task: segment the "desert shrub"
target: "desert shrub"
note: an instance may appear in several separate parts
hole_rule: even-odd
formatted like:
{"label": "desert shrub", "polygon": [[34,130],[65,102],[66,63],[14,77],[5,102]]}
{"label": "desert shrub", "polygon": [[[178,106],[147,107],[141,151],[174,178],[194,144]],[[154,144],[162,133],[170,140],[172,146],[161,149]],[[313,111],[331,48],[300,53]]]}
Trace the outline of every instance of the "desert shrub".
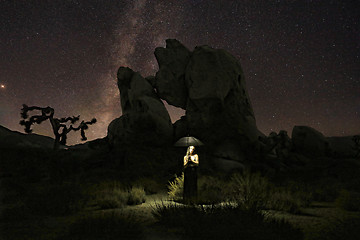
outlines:
{"label": "desert shrub", "polygon": [[285,186],[285,190],[289,191],[294,198],[300,203],[301,207],[309,207],[311,204],[313,200],[313,195],[311,191],[310,192],[310,188],[308,185],[301,181],[288,181]]}
{"label": "desert shrub", "polygon": [[88,196],[84,193],[80,185],[76,183],[63,183],[59,184],[51,185],[45,184],[37,187],[30,191],[29,192],[25,201],[25,206],[30,210],[32,214],[37,215],[52,215],[57,216],[64,215],[68,215],[76,212],[83,208],[88,200]]}
{"label": "desert shrub", "polygon": [[128,191],[122,186],[124,185],[117,181],[103,181],[91,187],[88,191],[91,192],[92,196],[94,200],[94,204],[99,206],[101,209],[105,209],[120,208],[126,205],[128,200]]}
{"label": "desert shrub", "polygon": [[300,212],[300,207],[302,206],[301,201],[298,197],[297,199],[294,194],[292,194],[289,190],[275,189],[277,190],[274,189],[269,196],[268,202],[267,203],[267,207],[270,209],[292,213],[296,213],[295,214]]}
{"label": "desert shrub", "polygon": [[145,198],[146,194],[145,193],[144,188],[140,187],[132,187],[130,191],[129,190],[129,195],[127,203],[129,205],[136,205],[141,204],[145,202]]}
{"label": "desert shrub", "polygon": [[316,201],[333,202],[337,197],[339,193],[340,188],[338,184],[330,180],[322,180],[319,182],[314,184],[310,190],[312,195],[313,200]]}
{"label": "desert shrub", "polygon": [[132,185],[136,187],[143,187],[146,194],[148,195],[155,194],[162,190],[162,185],[158,183],[158,182],[151,178],[140,178],[133,184]]}
{"label": "desert shrub", "polygon": [[[216,177],[210,176],[200,176],[198,179],[198,203],[207,204],[212,204],[219,203],[228,199],[229,192],[231,192],[231,188],[228,183]],[[173,182],[170,182],[168,188],[169,189],[168,194],[170,199],[176,201],[181,202],[183,198],[183,193],[184,175],[183,173],[180,177],[176,177]]]}
{"label": "desert shrub", "polygon": [[336,205],[341,208],[345,210],[352,211],[359,211],[360,209],[360,194],[356,192],[352,192],[345,190],[341,190],[338,197],[335,201]]}
{"label": "desert shrub", "polygon": [[141,225],[132,215],[124,214],[120,212],[111,211],[103,213],[84,216],[79,219],[72,224],[70,226],[66,233],[59,237],[58,239],[81,240],[92,240],[105,239],[109,240],[128,239],[144,239],[144,233],[143,229]]}
{"label": "desert shrub", "polygon": [[178,177],[177,177],[173,180],[175,181],[169,182],[168,191],[168,195],[170,200],[178,201],[182,201],[183,197],[184,178],[184,173],[182,173],[182,175]]}
{"label": "desert shrub", "polygon": [[261,176],[260,173],[252,173],[248,170],[241,174],[234,174],[231,179],[232,196],[235,201],[240,205],[246,209],[261,209],[266,207],[269,196],[271,185],[266,178]]}
{"label": "desert shrub", "polygon": [[228,192],[232,191],[228,189],[230,184],[216,177],[210,176],[201,176],[198,181],[199,190],[198,193],[198,200],[200,203],[209,204],[214,204],[222,202],[228,200]]}
{"label": "desert shrub", "polygon": [[117,181],[106,181],[98,184],[92,188],[94,200],[96,205],[97,205],[102,209],[106,209],[119,208],[123,207],[128,204],[129,205],[136,205],[145,202],[145,197],[146,195],[143,187],[132,187],[130,190],[121,183]]}
{"label": "desert shrub", "polygon": [[111,195],[110,194],[106,195],[101,198],[97,199],[97,200],[96,204],[102,209],[106,209],[121,208],[125,206],[127,202],[128,198],[128,192],[124,191],[121,192],[121,194],[117,194]]}
{"label": "desert shrub", "polygon": [[266,218],[260,213],[256,211],[248,210],[230,205],[205,207],[169,205],[162,205],[156,207],[153,212],[154,216],[160,224],[168,229],[175,228],[180,229],[184,239],[249,239],[247,240],[256,239],[303,239],[302,232],[283,220],[279,221]]}

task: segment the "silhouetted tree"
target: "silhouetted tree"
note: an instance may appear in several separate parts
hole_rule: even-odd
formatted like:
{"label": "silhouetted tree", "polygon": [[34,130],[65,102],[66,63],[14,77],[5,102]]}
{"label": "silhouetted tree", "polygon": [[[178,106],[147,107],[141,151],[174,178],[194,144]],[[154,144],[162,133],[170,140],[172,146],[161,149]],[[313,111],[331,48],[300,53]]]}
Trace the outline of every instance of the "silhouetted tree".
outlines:
{"label": "silhouetted tree", "polygon": [[[76,131],[81,130],[81,136],[82,136],[81,140],[85,141],[87,139],[85,135],[85,130],[88,129],[88,125],[92,125],[92,124],[96,123],[96,119],[94,118],[90,121],[82,121],[78,127],[72,126],[80,119],[80,115],[71,117],[63,118],[54,118],[54,109],[48,106],[44,108],[43,107],[33,106],[30,107],[23,103],[23,107],[21,110],[21,117],[24,119],[20,121],[20,125],[25,126],[25,133],[31,133],[32,131],[31,127],[34,123],[39,124],[47,120],[49,120],[51,124],[55,138],[54,145],[54,149],[58,149],[60,144],[65,145],[67,138],[67,134],[71,131]],[[36,115],[29,117],[28,112],[34,110],[41,111],[41,115]],[[65,125],[70,121],[70,126]]]}

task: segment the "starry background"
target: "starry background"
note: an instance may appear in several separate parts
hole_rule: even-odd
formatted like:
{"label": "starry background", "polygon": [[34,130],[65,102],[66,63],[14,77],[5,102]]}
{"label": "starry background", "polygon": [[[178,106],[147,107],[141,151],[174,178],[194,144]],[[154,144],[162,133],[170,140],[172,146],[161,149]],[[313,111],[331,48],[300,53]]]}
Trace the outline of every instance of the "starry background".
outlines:
{"label": "starry background", "polygon": [[[227,1],[191,0],[153,0],[117,1],[63,0],[40,1],[18,0],[0,0],[0,125],[23,132],[19,124],[21,104],[54,107],[57,118],[81,114],[81,119],[89,120],[93,117],[98,118],[98,123],[90,127],[87,133],[89,140],[106,136],[108,123],[121,115],[119,93],[116,83],[116,73],[119,66],[128,66],[146,76],[155,74],[158,66],[153,53],[156,47],[165,46],[165,38],[176,38],[191,50],[198,45],[206,45],[227,50],[239,60],[243,68],[258,127],[266,136],[272,131],[287,130],[290,136],[293,125],[307,125],[315,128],[327,136],[340,136],[360,134],[360,98],[359,57],[360,53],[359,6],[357,1],[283,0],[274,1],[260,0]],[[50,123],[34,126],[34,132],[51,136]],[[172,121],[178,120],[185,111],[167,105]],[[80,143],[80,137],[78,133],[69,133],[69,144]]]}

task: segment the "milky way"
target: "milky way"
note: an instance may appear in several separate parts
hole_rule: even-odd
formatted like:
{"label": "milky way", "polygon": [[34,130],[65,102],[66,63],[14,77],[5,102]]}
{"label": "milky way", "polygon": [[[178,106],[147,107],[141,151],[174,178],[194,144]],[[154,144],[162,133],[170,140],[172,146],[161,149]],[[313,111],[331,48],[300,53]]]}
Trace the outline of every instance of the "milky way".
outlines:
{"label": "milky way", "polygon": [[[355,1],[261,1],[257,0],[229,1],[172,0],[166,1],[139,0],[135,1],[59,1],[0,1],[0,85],[4,85],[0,90],[0,124],[13,130],[23,131],[18,123],[20,119],[20,109],[22,104],[54,107],[57,117],[79,115],[86,120],[96,117],[99,121],[86,132],[90,140],[106,136],[108,123],[121,115],[118,89],[116,83],[116,73],[119,66],[127,66],[145,76],[154,75],[158,68],[153,52],[157,46],[164,47],[166,38],[176,38],[191,50],[198,45],[206,45],[227,50],[239,60],[243,68],[258,127],[265,134],[283,129],[290,133],[294,125],[306,125],[316,128],[327,136],[360,134],[360,98],[359,57],[360,53],[359,8]],[[185,111],[166,105],[173,121],[183,115]],[[51,136],[50,125],[35,126],[34,132]],[[79,143],[79,134],[69,133],[69,144]]]}

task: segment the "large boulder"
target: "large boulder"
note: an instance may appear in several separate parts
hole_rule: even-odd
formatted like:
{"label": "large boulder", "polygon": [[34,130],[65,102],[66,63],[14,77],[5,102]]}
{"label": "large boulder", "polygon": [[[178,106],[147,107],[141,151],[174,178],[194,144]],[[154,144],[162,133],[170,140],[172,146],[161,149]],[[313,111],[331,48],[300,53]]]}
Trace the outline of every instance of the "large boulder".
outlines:
{"label": "large boulder", "polygon": [[327,155],[329,152],[329,143],[322,133],[310,127],[306,126],[294,126],[292,133],[292,141],[293,147],[295,151],[309,157],[321,157]]}
{"label": "large boulder", "polygon": [[244,138],[248,141],[256,141],[260,134],[257,129],[254,115],[246,86],[244,75],[240,64],[236,58],[222,49],[214,49],[208,46],[195,47],[186,69],[185,80],[188,91],[188,101],[186,110],[186,114],[191,131],[203,138],[211,142],[219,142],[231,138],[238,139],[239,137]]}
{"label": "large boulder", "polygon": [[[204,141],[208,143],[215,144],[230,138],[237,142],[255,142],[261,134],[257,129],[254,115],[246,87],[243,71],[237,59],[223,49],[214,49],[208,46],[204,46],[196,47],[192,53],[178,41],[173,39],[168,39],[166,42],[166,48],[156,48],[155,55],[159,64],[159,68],[154,85],[160,97],[167,101],[169,104],[186,109],[186,118],[187,124],[184,123],[184,119],[176,123],[177,130],[179,129],[183,130],[183,126],[187,125],[187,134],[195,135],[199,137]],[[176,131],[176,137],[179,131]]]}
{"label": "large boulder", "polygon": [[154,85],[160,97],[165,100],[171,105],[185,109],[187,102],[187,90],[185,86],[185,71],[190,58],[190,51],[183,45],[178,41],[174,39],[166,39],[166,48],[159,47],[155,49],[155,56],[159,65],[159,71],[156,73]]}
{"label": "large boulder", "polygon": [[186,117],[187,116],[183,116],[173,124],[174,132],[174,140],[180,139],[180,138],[188,135],[189,128],[188,123]]}
{"label": "large boulder", "polygon": [[[133,142],[138,140],[150,144],[157,142],[165,142],[172,137],[174,141],[186,135],[191,135],[198,138],[208,146],[209,152],[215,159],[227,161],[225,169],[241,168],[246,161],[253,158],[249,155],[249,150],[258,143],[258,137],[263,135],[257,128],[253,111],[247,90],[243,71],[239,62],[236,58],[224,50],[220,49],[214,49],[206,45],[197,47],[191,52],[177,40],[169,38],[166,42],[166,48],[156,48],[155,55],[159,65],[159,70],[155,76],[150,76],[145,79],[139,74],[127,68],[120,68],[118,74],[118,83],[120,92],[123,115],[119,119],[115,119],[109,126],[108,138],[110,142],[117,145],[125,141]],[[172,105],[186,110],[186,115],[172,125],[167,112],[160,98]]]}
{"label": "large boulder", "polygon": [[353,140],[353,136],[346,136],[342,137],[328,137],[326,138],[329,143],[330,143],[330,147],[332,156],[337,157],[346,157],[350,158],[356,156],[356,154],[357,154],[355,141]]}
{"label": "large boulder", "polygon": [[118,85],[120,92],[121,104],[123,115],[111,122],[108,128],[108,137],[110,145],[118,145],[123,143],[134,144],[163,145],[172,144],[173,129],[170,117],[163,103],[159,98],[150,83],[138,73],[130,69],[131,68],[120,67],[117,74],[118,80]]}

